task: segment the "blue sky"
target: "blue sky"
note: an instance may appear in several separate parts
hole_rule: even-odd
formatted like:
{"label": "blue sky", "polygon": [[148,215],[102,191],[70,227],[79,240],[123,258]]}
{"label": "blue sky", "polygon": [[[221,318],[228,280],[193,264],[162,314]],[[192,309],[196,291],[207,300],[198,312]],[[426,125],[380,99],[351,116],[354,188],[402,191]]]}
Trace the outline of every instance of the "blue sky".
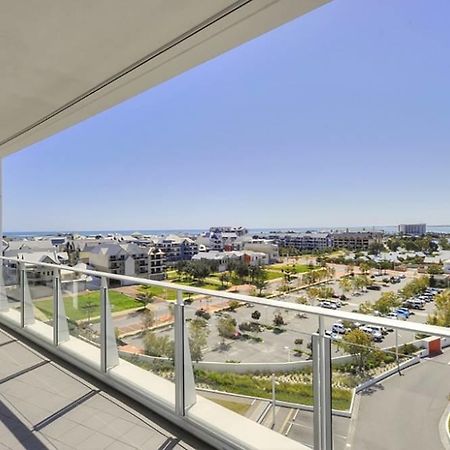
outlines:
{"label": "blue sky", "polygon": [[201,228],[222,223],[259,227],[348,226],[397,224],[406,221],[425,221],[431,224],[450,224],[450,26],[450,1],[433,0],[433,8],[427,0],[337,0],[88,120],[5,159],[4,192],[6,231],[59,230]]}

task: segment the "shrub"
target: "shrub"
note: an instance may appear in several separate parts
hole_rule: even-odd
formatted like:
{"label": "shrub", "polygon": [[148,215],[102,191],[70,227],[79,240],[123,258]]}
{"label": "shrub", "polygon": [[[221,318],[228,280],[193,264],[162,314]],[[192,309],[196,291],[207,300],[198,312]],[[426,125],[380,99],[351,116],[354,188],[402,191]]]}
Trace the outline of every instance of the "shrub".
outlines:
{"label": "shrub", "polygon": [[211,316],[209,312],[208,312],[203,308],[199,308],[201,309],[196,310],[195,315],[198,317],[200,317],[206,320],[209,320]]}
{"label": "shrub", "polygon": [[240,306],[240,303],[237,301],[233,300],[229,302],[229,310],[233,312]]}
{"label": "shrub", "polygon": [[277,313],[274,317],[273,322],[275,326],[280,326],[285,324],[283,317],[282,317],[281,313]]}
{"label": "shrub", "polygon": [[242,322],[239,326],[239,328],[241,331],[258,332],[260,331],[260,326],[258,323],[252,322]]}

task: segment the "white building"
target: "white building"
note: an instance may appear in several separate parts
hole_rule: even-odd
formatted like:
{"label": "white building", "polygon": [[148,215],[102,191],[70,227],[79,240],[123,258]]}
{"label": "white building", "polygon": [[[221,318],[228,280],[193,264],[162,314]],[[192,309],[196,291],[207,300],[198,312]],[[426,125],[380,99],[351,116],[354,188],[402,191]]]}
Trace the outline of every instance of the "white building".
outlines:
{"label": "white building", "polygon": [[239,260],[244,262],[252,266],[260,266],[265,265],[269,263],[269,258],[267,254],[262,252],[246,251],[226,251],[222,252],[218,251],[210,251],[208,252],[200,252],[193,257],[193,260],[202,260],[217,261],[219,264],[218,272],[222,272],[227,270],[227,264],[232,260]]}
{"label": "white building", "polygon": [[413,236],[421,236],[426,234],[426,225],[425,223],[422,223],[418,224],[400,224],[398,227],[398,232],[401,234]]}
{"label": "white building", "polygon": [[268,259],[269,263],[279,262],[279,248],[277,244],[270,240],[262,239],[252,239],[249,241],[244,242],[243,247],[244,251],[250,251],[267,254]]}

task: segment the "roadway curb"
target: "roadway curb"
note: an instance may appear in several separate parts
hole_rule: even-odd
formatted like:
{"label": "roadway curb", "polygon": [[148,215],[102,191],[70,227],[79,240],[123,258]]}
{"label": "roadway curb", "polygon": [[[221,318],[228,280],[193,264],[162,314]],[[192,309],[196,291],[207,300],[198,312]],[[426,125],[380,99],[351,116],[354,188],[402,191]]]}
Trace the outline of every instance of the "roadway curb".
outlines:
{"label": "roadway curb", "polygon": [[439,431],[440,439],[443,445],[445,450],[450,450],[450,432],[449,428],[450,412],[450,404],[443,413],[439,422]]}

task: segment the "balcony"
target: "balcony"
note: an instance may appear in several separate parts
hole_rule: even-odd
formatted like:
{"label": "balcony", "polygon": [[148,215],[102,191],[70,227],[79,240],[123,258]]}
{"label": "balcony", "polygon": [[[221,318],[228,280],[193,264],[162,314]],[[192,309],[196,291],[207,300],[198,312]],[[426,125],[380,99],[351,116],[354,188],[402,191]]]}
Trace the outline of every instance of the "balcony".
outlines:
{"label": "balcony", "polygon": [[[324,332],[327,321],[337,319],[359,322],[394,330],[396,340],[402,335],[419,333],[431,336],[443,347],[450,343],[450,329],[314,307],[284,301],[264,299],[221,291],[214,291],[162,282],[86,270],[80,272],[99,280],[101,288],[90,296],[90,311],[85,311],[93,320],[78,319],[74,328],[75,313],[72,296],[62,292],[59,271],[73,268],[47,264],[28,264],[24,261],[17,270],[16,277],[9,277],[0,306],[0,323],[6,331],[21,340],[29,340],[36,346],[38,353],[47,355],[56,366],[60,360],[78,369],[82,379],[90,376],[168,420],[195,437],[216,448],[267,449],[346,448],[346,444],[356,442],[359,448],[374,448],[375,442],[405,441],[401,426],[405,420],[435,421],[437,416],[445,413],[446,396],[436,398],[436,408],[423,420],[421,409],[422,389],[448,390],[448,351],[432,360],[424,349],[404,355],[401,346],[389,349],[371,347],[368,352],[383,353],[390,362],[381,373],[374,373],[367,379],[358,381],[352,389],[346,388],[339,364],[351,364],[352,358],[341,353],[334,355],[332,351],[336,337],[330,337]],[[196,315],[197,306],[184,303],[185,294],[206,296],[209,301],[236,301],[259,309],[266,318],[281,311],[290,320],[276,339],[246,344],[244,339],[237,347],[255,345],[247,361],[193,360],[194,349],[189,344],[190,323]],[[174,338],[171,358],[157,358],[125,349],[115,340],[112,290],[108,287],[112,280],[157,287],[175,292],[177,299],[169,332]],[[372,421],[383,422],[376,414],[393,399],[410,404],[412,408],[407,417],[398,414],[397,403],[391,405],[392,411],[383,413],[398,425],[398,433],[391,431],[389,436],[382,439],[372,430]],[[312,359],[295,360],[293,349],[284,345],[283,333],[310,342]],[[38,294],[30,273],[41,266],[54,270],[54,279],[47,286],[49,292]],[[236,392],[237,386],[242,384],[247,372],[255,374],[254,382],[264,387],[257,396],[249,387],[249,397]],[[317,320],[318,332],[311,335],[292,325],[296,320]],[[410,432],[417,445],[423,445],[425,436],[428,442],[439,443],[439,432],[431,427],[422,437]],[[236,385],[210,387],[213,379],[222,379],[224,372],[235,379]],[[245,417],[222,406],[232,404],[244,408],[258,405]],[[242,306],[242,314],[249,316],[255,309]],[[8,343],[0,347],[4,353],[8,351]],[[385,387],[381,385],[383,377],[388,377]],[[286,385],[292,392],[286,396]],[[80,298],[79,311],[84,308]],[[6,266],[8,258],[2,258]],[[392,448],[382,445],[376,448]],[[408,448],[400,445],[395,448]]]}

